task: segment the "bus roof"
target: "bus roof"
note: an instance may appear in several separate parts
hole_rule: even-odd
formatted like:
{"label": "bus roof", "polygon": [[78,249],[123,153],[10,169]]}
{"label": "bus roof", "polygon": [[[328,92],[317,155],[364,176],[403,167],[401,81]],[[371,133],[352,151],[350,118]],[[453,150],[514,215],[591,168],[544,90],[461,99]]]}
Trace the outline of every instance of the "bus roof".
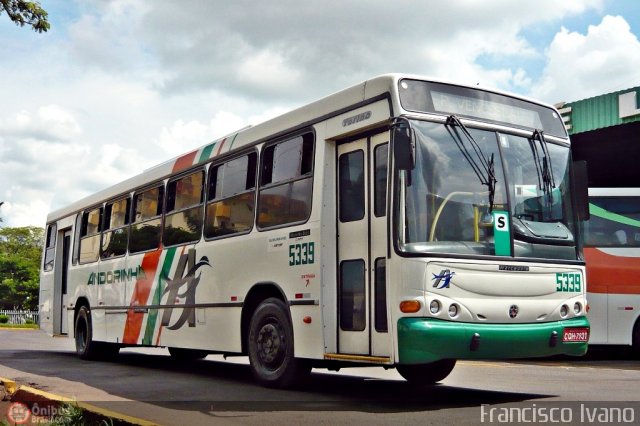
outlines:
{"label": "bus roof", "polygon": [[[176,171],[176,166],[191,166],[208,161],[217,156],[290,133],[328,118],[339,115],[358,105],[384,97],[388,94],[397,90],[398,81],[403,78],[453,84],[478,90],[478,86],[447,82],[442,80],[407,74],[396,74],[378,76],[337,92],[257,125],[246,127],[207,144],[195,150],[169,160],[144,171],[139,174],[57,210],[50,212],[47,218],[47,223],[66,217],[82,210],[151,184],[166,178]],[[493,89],[485,89],[491,92],[513,97],[550,108],[555,107],[534,100]],[[392,112],[401,110],[400,104],[392,104]]]}

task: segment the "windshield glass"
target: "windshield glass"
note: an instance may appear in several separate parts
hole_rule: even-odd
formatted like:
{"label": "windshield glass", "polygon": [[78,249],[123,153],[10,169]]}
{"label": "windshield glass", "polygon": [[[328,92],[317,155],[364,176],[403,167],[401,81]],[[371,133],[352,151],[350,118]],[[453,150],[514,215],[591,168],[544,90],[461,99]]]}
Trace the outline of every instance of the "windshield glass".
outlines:
{"label": "windshield glass", "polygon": [[[397,188],[398,200],[396,204],[400,218],[398,235],[401,250],[410,253],[440,253],[548,258],[576,260],[574,226],[569,190],[569,148],[548,143],[542,138],[528,138],[485,130],[466,128],[475,145],[464,138],[461,127],[448,120],[447,124],[418,121],[410,122],[416,137],[415,168],[409,172],[400,172]],[[495,186],[492,200],[485,169],[478,166],[483,158],[488,160],[492,157]],[[505,240],[501,230],[507,231]]]}

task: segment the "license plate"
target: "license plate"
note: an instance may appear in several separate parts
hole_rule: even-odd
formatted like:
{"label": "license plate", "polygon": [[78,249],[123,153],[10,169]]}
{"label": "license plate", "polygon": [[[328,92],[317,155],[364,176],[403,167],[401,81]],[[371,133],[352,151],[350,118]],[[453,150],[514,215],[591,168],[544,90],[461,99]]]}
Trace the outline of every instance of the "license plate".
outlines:
{"label": "license plate", "polygon": [[589,338],[589,328],[565,328],[563,333],[563,337],[562,342],[587,342]]}

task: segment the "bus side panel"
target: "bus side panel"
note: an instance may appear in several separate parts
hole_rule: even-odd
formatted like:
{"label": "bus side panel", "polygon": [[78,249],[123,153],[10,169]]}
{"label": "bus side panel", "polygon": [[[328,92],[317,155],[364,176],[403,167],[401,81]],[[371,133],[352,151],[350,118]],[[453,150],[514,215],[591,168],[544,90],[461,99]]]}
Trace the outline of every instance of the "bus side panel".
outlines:
{"label": "bus side panel", "polygon": [[[589,344],[610,344],[607,327],[608,307],[608,295],[604,293],[593,293],[589,292],[587,296],[588,296],[589,311],[587,316],[590,322],[591,327],[589,340]],[[587,284],[587,289],[589,289],[589,281]]]}
{"label": "bus side panel", "polygon": [[[98,290],[100,286],[98,272],[98,262],[85,264],[78,264],[69,268],[68,279],[68,288],[69,300],[73,305],[74,309],[78,308],[81,299],[85,299],[88,301],[91,315],[93,340],[98,341],[107,341],[104,309],[94,309],[99,307],[99,303]],[[74,314],[73,309],[68,311],[69,337],[73,338],[75,334]]]}
{"label": "bus side panel", "polygon": [[322,318],[324,330],[324,353],[337,353],[337,303],[337,258],[336,237],[337,233],[336,226],[336,176],[335,143],[328,141],[324,143],[324,160],[322,164],[315,163],[317,167],[322,167],[323,175],[322,186],[317,190],[322,192],[322,205],[317,207],[322,208],[321,215],[322,230],[321,235],[322,246],[320,251],[322,258],[321,296]]}
{"label": "bus side panel", "polygon": [[40,278],[39,303],[39,313],[40,329],[44,331],[49,335],[53,335],[53,320],[56,315],[60,316],[59,307],[55,310],[54,297],[54,273],[53,270],[47,272],[41,271]]}

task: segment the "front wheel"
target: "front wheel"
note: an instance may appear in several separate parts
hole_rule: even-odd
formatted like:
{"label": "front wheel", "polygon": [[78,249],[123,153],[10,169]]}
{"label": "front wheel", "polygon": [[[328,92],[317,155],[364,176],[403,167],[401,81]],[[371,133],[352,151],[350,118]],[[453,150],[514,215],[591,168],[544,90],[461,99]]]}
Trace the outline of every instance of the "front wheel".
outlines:
{"label": "front wheel", "polygon": [[445,359],[426,364],[411,364],[397,365],[396,368],[400,375],[412,384],[426,386],[431,385],[444,379],[450,374],[456,364],[456,360],[450,359]]}
{"label": "front wheel", "polygon": [[254,377],[263,386],[275,388],[281,388],[290,387],[308,375],[310,371],[310,366],[302,360],[294,358],[293,330],[288,313],[288,307],[280,299],[270,298],[262,302],[255,311],[250,322],[248,337],[248,349],[251,368]]}

